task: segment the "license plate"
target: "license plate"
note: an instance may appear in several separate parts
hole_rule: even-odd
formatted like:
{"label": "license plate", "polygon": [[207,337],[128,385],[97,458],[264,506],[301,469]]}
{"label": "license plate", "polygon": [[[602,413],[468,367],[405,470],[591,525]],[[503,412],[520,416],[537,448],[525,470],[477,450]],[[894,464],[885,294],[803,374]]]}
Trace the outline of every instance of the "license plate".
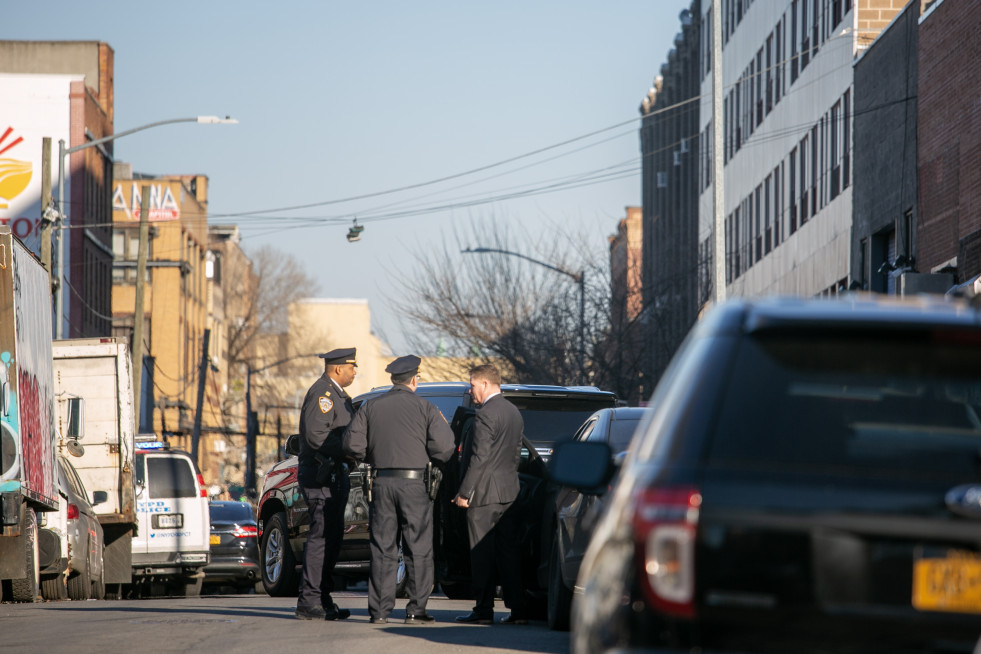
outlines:
{"label": "license plate", "polygon": [[181,528],[183,525],[183,515],[179,513],[172,514],[154,514],[152,517],[152,527],[156,529],[172,529]]}
{"label": "license plate", "polygon": [[221,540],[221,536],[217,534],[213,534],[211,535],[210,536],[210,545],[219,545]]}
{"label": "license plate", "polygon": [[972,552],[956,550],[947,550],[928,553],[917,552],[914,558],[912,603],[914,608],[923,611],[937,611],[961,613],[981,613],[981,556]]}

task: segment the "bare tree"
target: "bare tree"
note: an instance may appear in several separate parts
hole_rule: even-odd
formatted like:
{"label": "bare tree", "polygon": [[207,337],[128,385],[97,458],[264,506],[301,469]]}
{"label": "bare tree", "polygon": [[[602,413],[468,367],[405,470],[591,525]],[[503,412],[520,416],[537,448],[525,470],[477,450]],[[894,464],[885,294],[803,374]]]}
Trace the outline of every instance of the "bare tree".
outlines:
{"label": "bare tree", "polygon": [[[542,238],[532,239],[525,234],[513,234],[489,221],[473,221],[465,232],[456,231],[437,249],[416,253],[416,275],[403,278],[398,298],[389,299],[416,327],[413,346],[420,351],[427,351],[423,338],[439,339],[448,354],[472,357],[476,362],[496,360],[512,373],[514,382],[567,385],[585,383],[616,391],[620,397],[631,397],[631,384],[636,385],[641,357],[638,338],[629,342],[613,333],[624,328],[625,320],[613,320],[613,311],[620,311],[611,293],[608,255],[582,235],[570,235],[559,227],[544,230]],[[581,315],[579,275],[584,276],[584,310]],[[585,370],[580,369],[580,348],[584,350]],[[463,252],[478,247],[484,252]]]}

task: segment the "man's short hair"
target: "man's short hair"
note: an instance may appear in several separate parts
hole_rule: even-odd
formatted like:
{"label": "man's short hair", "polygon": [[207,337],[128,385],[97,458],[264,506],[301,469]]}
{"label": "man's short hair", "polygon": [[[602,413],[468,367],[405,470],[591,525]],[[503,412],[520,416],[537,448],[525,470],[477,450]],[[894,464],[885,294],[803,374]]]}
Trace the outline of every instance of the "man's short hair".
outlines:
{"label": "man's short hair", "polygon": [[471,378],[486,381],[499,387],[501,383],[501,376],[499,370],[493,364],[483,364],[472,369],[470,373]]}
{"label": "man's short hair", "polygon": [[400,385],[404,385],[408,384],[417,373],[417,371],[411,371],[406,373],[392,374],[391,376],[391,380],[393,384]]}

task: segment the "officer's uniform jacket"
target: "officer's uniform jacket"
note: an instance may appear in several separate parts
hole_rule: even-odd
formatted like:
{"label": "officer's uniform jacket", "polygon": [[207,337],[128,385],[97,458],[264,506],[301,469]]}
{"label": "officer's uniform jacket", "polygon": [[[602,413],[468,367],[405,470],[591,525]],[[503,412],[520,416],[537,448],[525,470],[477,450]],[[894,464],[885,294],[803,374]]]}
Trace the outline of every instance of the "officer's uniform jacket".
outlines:
{"label": "officer's uniform jacket", "polygon": [[463,476],[458,494],[469,500],[470,506],[482,506],[490,504],[506,504],[514,501],[519,491],[518,467],[520,460],[523,426],[523,420],[518,409],[502,395],[498,394],[489,399],[477,410],[471,438],[466,442],[462,453],[461,472]]}
{"label": "officer's uniform jacket", "polygon": [[300,432],[300,450],[298,458],[298,481],[302,487],[322,487],[317,481],[318,462],[316,455],[332,459],[339,464],[344,457],[341,438],[344,430],[351,421],[354,414],[354,408],[350,396],[325,373],[308,390],[302,405],[299,428]]}
{"label": "officer's uniform jacket", "polygon": [[453,432],[437,407],[427,400],[417,395],[405,385],[394,385],[392,389],[362,405],[352,420],[343,437],[343,451],[358,462],[366,461],[377,469],[424,469],[431,459],[446,463],[455,451]]}

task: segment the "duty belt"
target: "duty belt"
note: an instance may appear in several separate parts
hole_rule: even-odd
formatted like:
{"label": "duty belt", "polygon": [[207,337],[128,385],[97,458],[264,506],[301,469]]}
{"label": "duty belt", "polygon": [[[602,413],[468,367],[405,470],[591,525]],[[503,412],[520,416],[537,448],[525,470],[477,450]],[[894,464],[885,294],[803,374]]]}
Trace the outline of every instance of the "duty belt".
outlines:
{"label": "duty belt", "polygon": [[424,479],[425,470],[421,469],[392,469],[377,469],[374,473],[376,477],[388,477],[412,479]]}

